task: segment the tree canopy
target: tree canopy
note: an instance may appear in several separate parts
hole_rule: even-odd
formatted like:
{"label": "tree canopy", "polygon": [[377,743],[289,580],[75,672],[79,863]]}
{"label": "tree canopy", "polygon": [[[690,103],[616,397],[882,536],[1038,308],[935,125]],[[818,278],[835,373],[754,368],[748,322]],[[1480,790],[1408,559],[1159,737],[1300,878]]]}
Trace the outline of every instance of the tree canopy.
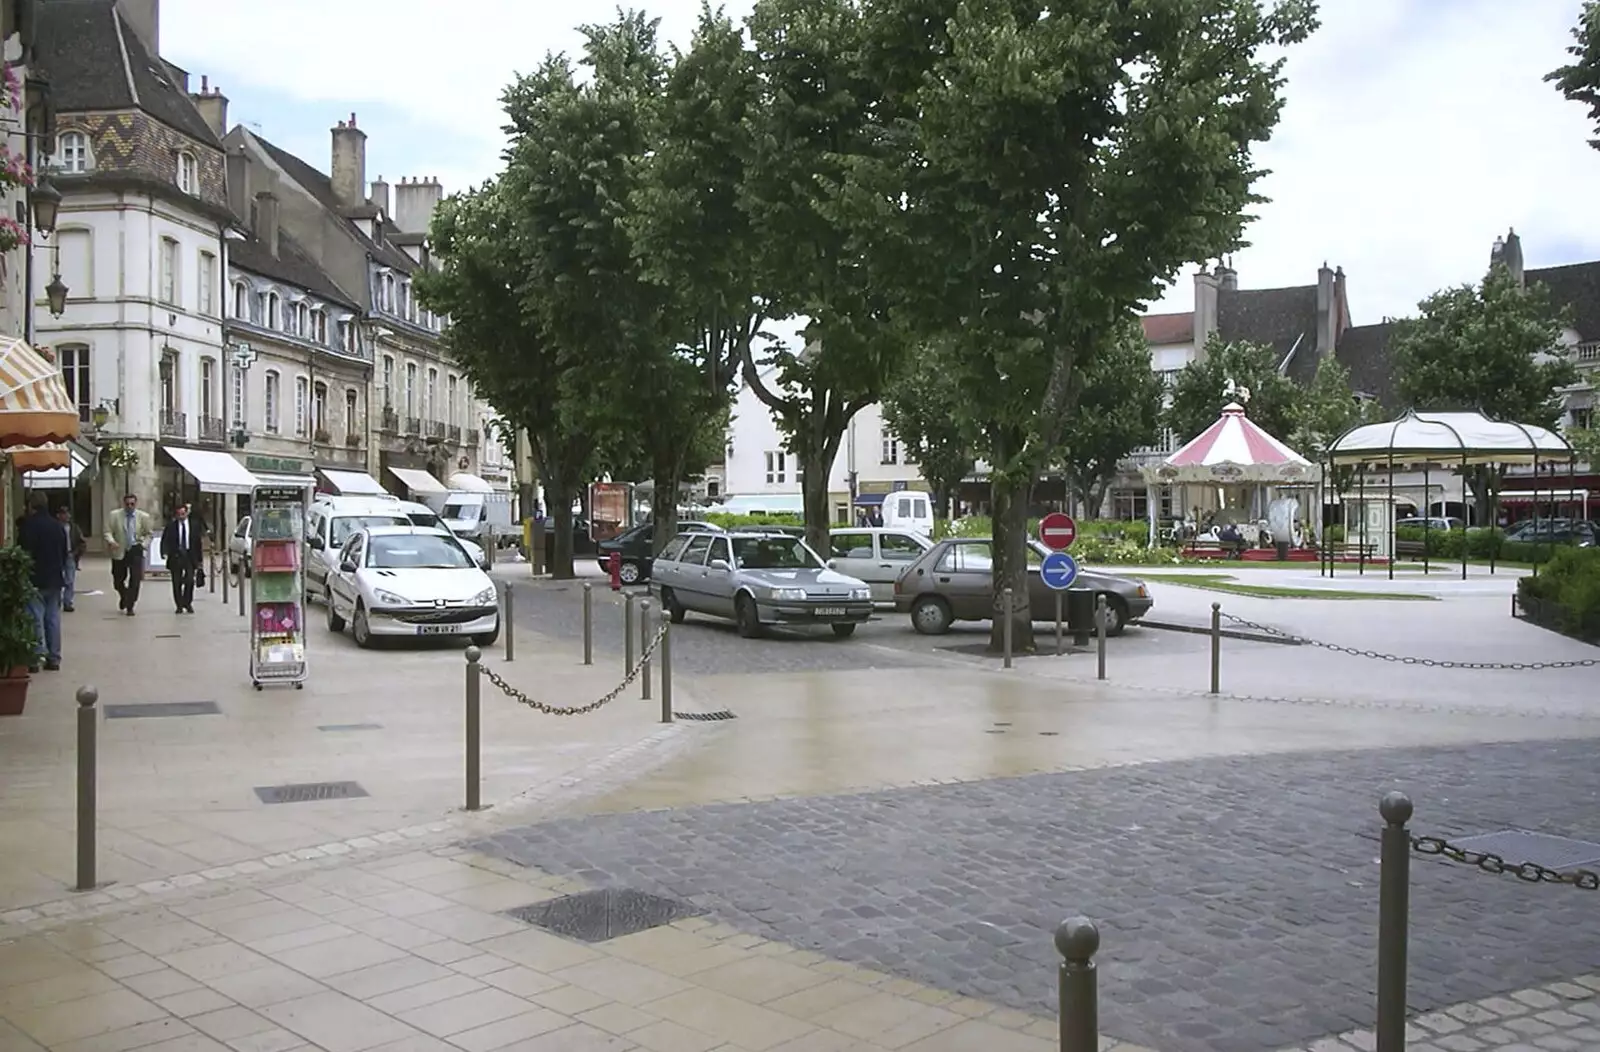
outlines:
{"label": "tree canopy", "polygon": [[1279,370],[1278,356],[1271,347],[1243,341],[1227,342],[1214,334],[1207,342],[1202,355],[1180,370],[1173,384],[1170,403],[1164,415],[1165,423],[1179,444],[1189,441],[1218,419],[1224,406],[1231,401],[1240,401],[1254,423],[1281,440],[1287,441],[1295,426],[1303,392]]}
{"label": "tree canopy", "polygon": [[1093,355],[1083,369],[1082,389],[1076,409],[1066,415],[1063,426],[1061,461],[1071,482],[1083,500],[1087,517],[1097,517],[1120,463],[1136,448],[1156,443],[1161,431],[1164,385],[1150,366],[1150,352],[1139,320],[1133,317],[1114,334],[1108,345]]}
{"label": "tree canopy", "polygon": [[1290,415],[1295,425],[1285,438],[1291,448],[1314,463],[1321,462],[1334,441],[1351,429],[1362,424],[1376,422],[1382,417],[1382,407],[1373,401],[1356,398],[1352,393],[1349,370],[1335,358],[1330,356],[1319,363],[1311,385],[1302,392]]}
{"label": "tree canopy", "polygon": [[1575,42],[1566,49],[1574,61],[1546,75],[1546,80],[1554,83],[1559,91],[1568,99],[1588,107],[1589,117],[1594,124],[1597,137],[1589,141],[1591,146],[1600,150],[1600,0],[1586,0],[1572,33]]}
{"label": "tree canopy", "polygon": [[906,461],[918,463],[922,477],[931,489],[937,519],[952,518],[952,504],[962,480],[973,470],[976,455],[973,437],[963,426],[960,404],[965,396],[955,380],[949,357],[951,350],[942,340],[913,352],[887,388],[882,405],[884,422],[900,441]]}

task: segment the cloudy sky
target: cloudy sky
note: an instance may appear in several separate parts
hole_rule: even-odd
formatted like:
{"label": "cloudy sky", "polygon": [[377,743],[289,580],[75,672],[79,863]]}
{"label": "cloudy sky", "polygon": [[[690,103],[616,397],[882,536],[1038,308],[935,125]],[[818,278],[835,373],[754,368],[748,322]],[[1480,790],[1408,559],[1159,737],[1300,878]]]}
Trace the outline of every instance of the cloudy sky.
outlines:
{"label": "cloudy sky", "polygon": [[[1521,234],[1530,267],[1600,259],[1600,153],[1585,145],[1590,135],[1581,106],[1564,101],[1541,77],[1562,62],[1580,0],[1323,0],[1322,30],[1291,56],[1285,118],[1259,159],[1274,172],[1261,187],[1271,200],[1249,232],[1253,245],[1233,259],[1245,288],[1310,284],[1323,260],[1346,270],[1357,324],[1408,313],[1431,289],[1480,277],[1494,237],[1513,227]],[[332,124],[354,112],[368,135],[368,177],[437,176],[453,191],[493,175],[501,146],[499,92],[518,72],[530,70],[548,50],[575,50],[574,25],[611,18],[617,5],[606,0],[390,0],[378,5],[352,0],[274,0],[269,21],[250,0],[164,0],[161,50],[196,78],[204,73],[231,98],[231,117],[326,170]],[[642,6],[661,17],[667,38],[686,43],[700,0],[655,0]],[[1184,277],[1156,309],[1189,310],[1192,285]],[[729,13],[745,14],[750,0],[729,0]]]}

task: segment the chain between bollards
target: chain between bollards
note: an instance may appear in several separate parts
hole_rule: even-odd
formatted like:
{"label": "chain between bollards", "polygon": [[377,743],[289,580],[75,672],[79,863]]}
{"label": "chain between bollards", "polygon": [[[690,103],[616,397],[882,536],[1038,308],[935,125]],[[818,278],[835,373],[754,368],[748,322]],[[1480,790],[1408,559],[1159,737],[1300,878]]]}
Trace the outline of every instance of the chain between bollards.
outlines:
{"label": "chain between bollards", "polygon": [[661,689],[661,723],[672,723],[674,719],[672,704],[671,640],[670,614],[664,601],[659,613],[660,625],[660,640],[659,644]]}
{"label": "chain between bollards", "polygon": [[1404,1052],[1406,1040],[1409,874],[1412,843],[1407,823],[1413,814],[1413,802],[1402,792],[1390,792],[1380,800],[1379,811],[1385,823],[1380,840],[1380,879],[1376,1039],[1376,1052]]}
{"label": "chain between bollards", "polygon": [[1013,589],[1007,586],[1003,591],[1003,608],[1002,615],[1004,619],[1002,628],[1003,644],[1003,668],[1010,669],[1013,665],[1013,623],[1014,619],[1013,602]]}
{"label": "chain between bollards", "polygon": [[592,583],[585,581],[582,586],[583,602],[583,629],[584,665],[593,665],[592,606]]}
{"label": "chain between bollards", "polygon": [[1060,1052],[1099,1052],[1097,989],[1097,968],[1093,958],[1099,947],[1100,937],[1097,927],[1088,918],[1078,917],[1063,921],[1056,929],[1054,942],[1064,961],[1059,967],[1058,995],[1059,1008]]}
{"label": "chain between bollards", "polygon": [[1211,607],[1212,611],[1211,620],[1211,642],[1210,689],[1209,694],[1220,694],[1221,624],[1221,608],[1219,602],[1213,602]]}
{"label": "chain between bollards", "polygon": [[1097,679],[1102,680],[1107,679],[1106,670],[1107,653],[1106,649],[1108,608],[1105,595],[1097,593],[1095,610],[1096,624],[1097,658]]}
{"label": "chain between bollards", "polygon": [[515,656],[514,633],[514,588],[511,582],[505,583],[504,601],[503,628],[505,636],[505,659],[508,663],[514,661]]}
{"label": "chain between bollards", "polygon": [[623,671],[625,675],[632,670],[634,662],[634,614],[635,596],[632,592],[624,595],[624,667]]}
{"label": "chain between bollards", "polygon": [[651,687],[651,679],[652,673],[650,655],[648,648],[651,604],[648,597],[640,600],[639,620],[641,659],[641,699],[650,700],[652,696]]}
{"label": "chain between bollards", "polygon": [[481,650],[476,646],[468,646],[465,651],[466,669],[465,694],[465,810],[474,811],[481,809],[481,665]]}
{"label": "chain between bollards", "polygon": [[91,891],[96,885],[97,806],[97,761],[98,689],[86,684],[75,693],[78,706],[77,747],[77,866],[75,891]]}

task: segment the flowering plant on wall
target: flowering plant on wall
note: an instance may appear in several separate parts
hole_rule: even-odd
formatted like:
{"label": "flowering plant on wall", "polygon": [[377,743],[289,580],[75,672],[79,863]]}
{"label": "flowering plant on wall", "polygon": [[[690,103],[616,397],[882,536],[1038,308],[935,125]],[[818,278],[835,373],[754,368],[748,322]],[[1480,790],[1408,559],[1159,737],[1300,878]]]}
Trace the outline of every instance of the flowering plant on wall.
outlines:
{"label": "flowering plant on wall", "polygon": [[[0,215],[0,253],[4,253],[30,242],[27,229],[13,219],[8,216]],[[0,276],[3,276],[3,268],[0,268]]]}
{"label": "flowering plant on wall", "polygon": [[0,74],[0,104],[4,105],[6,109],[12,112],[18,112],[22,108],[24,96],[24,88],[16,67],[6,64]]}
{"label": "flowering plant on wall", "polygon": [[140,460],[138,451],[125,442],[118,441],[109,444],[102,449],[101,457],[108,466],[125,470],[138,466]]}
{"label": "flowering plant on wall", "polygon": [[34,186],[34,174],[31,166],[24,155],[12,151],[9,145],[0,144],[0,186],[22,188]]}

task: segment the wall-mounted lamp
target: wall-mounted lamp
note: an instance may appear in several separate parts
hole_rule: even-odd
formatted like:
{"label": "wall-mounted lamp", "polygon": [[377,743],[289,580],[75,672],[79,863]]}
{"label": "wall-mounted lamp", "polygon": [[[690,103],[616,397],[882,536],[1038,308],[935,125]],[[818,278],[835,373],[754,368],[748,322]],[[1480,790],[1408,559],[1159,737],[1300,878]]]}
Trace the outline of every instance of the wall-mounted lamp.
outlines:
{"label": "wall-mounted lamp", "polygon": [[59,319],[64,313],[68,296],[70,290],[61,279],[61,275],[57,271],[45,289],[49,309],[52,316]]}
{"label": "wall-mounted lamp", "polygon": [[119,399],[102,399],[91,411],[91,419],[97,429],[103,428],[112,416],[116,415],[120,409]]}
{"label": "wall-mounted lamp", "polygon": [[29,193],[33,212],[33,226],[42,234],[49,235],[55,231],[62,196],[46,176],[41,176],[38,182]]}

